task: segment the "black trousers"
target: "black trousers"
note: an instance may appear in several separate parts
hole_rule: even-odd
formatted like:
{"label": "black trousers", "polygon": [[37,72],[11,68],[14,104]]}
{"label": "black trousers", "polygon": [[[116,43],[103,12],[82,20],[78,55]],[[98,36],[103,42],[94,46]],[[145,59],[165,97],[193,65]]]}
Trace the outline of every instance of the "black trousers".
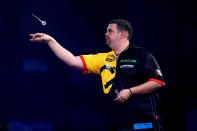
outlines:
{"label": "black trousers", "polygon": [[[162,126],[162,124],[159,116],[157,116],[157,120],[155,116],[151,115],[145,114],[142,112],[133,112],[129,111],[126,109],[119,109],[116,107],[117,108],[113,108],[113,111],[112,109],[110,113],[109,111],[110,123],[110,131],[145,131],[163,131]],[[147,126],[148,124],[148,128]],[[137,125],[139,126],[136,126]]]}

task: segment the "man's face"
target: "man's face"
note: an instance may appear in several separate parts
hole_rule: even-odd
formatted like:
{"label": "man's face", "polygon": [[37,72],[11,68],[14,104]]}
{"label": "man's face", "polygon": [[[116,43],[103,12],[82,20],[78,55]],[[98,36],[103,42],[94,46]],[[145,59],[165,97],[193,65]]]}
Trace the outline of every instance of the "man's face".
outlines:
{"label": "man's face", "polygon": [[112,44],[118,40],[119,40],[119,38],[120,34],[119,36],[120,33],[117,29],[117,25],[115,24],[109,24],[107,30],[106,34],[105,32],[106,40],[106,44],[110,47]]}

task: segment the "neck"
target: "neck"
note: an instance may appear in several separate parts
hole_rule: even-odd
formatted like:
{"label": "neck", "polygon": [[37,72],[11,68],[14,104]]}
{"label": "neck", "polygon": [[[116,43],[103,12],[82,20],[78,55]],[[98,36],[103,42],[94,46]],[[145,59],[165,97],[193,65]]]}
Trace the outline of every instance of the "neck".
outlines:
{"label": "neck", "polygon": [[115,48],[113,49],[116,55],[118,55],[122,53],[123,51],[127,49],[129,45],[129,41],[125,42],[121,44],[118,45],[117,48]]}

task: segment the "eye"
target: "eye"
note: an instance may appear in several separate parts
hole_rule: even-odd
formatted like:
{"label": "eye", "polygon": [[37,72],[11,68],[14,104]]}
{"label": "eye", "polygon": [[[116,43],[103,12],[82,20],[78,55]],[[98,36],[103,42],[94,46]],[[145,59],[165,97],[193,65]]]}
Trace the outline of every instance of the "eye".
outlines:
{"label": "eye", "polygon": [[111,33],[113,31],[110,29],[108,29],[108,32]]}

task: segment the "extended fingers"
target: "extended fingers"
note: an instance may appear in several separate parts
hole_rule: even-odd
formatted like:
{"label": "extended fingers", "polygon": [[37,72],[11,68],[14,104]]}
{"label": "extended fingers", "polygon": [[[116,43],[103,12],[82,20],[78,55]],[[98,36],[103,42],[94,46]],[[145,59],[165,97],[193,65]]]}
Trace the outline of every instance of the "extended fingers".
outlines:
{"label": "extended fingers", "polygon": [[43,33],[37,33],[33,34],[29,34],[29,36],[33,37],[31,38],[42,37],[43,35]]}
{"label": "extended fingers", "polygon": [[124,97],[120,96],[115,99],[113,100],[120,103],[123,103],[126,99]]}
{"label": "extended fingers", "polygon": [[38,38],[33,38],[29,40],[33,42],[36,41],[40,41],[42,39]]}
{"label": "extended fingers", "polygon": [[38,41],[42,39],[40,38],[44,35],[41,33],[37,33],[33,34],[29,34],[30,38],[31,37],[30,41]]}

